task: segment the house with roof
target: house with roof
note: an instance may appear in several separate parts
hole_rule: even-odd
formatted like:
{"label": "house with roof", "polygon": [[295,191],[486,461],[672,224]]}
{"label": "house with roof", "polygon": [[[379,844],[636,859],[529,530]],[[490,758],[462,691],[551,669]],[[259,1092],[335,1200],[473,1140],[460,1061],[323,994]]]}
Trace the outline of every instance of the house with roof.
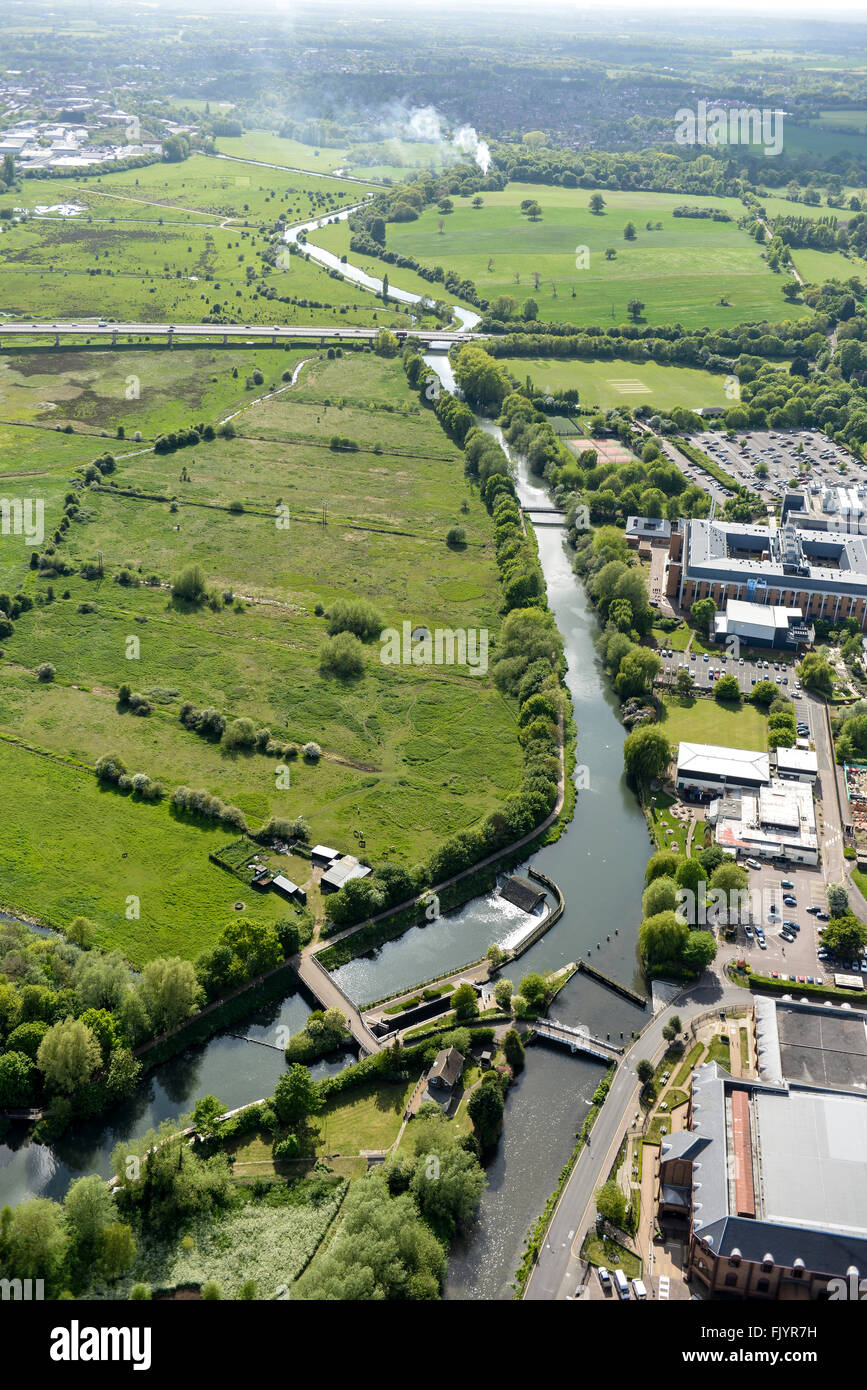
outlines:
{"label": "house with roof", "polygon": [[465,1062],[464,1057],[454,1046],[440,1051],[435,1060],[428,1074],[427,1082],[428,1088],[438,1088],[444,1090],[451,1091],[460,1078]]}

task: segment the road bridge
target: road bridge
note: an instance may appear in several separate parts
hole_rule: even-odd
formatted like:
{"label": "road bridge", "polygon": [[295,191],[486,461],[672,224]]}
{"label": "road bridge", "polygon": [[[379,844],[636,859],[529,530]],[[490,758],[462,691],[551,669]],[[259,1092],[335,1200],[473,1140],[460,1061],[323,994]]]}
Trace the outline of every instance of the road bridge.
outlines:
{"label": "road bridge", "polygon": [[[164,338],[170,347],[182,340],[217,340],[276,346],[281,343],[318,341],[323,346],[330,342],[373,342],[381,329],[336,325],[290,325],[183,324],[101,321],[95,324],[84,322],[0,321],[0,347],[11,338],[45,336],[53,339],[55,346],[60,346],[62,340],[83,339],[116,345],[119,338]],[[400,339],[411,337],[428,347],[448,349],[455,343],[463,343],[485,335],[470,332],[417,329],[411,332],[399,331],[396,336]]]}

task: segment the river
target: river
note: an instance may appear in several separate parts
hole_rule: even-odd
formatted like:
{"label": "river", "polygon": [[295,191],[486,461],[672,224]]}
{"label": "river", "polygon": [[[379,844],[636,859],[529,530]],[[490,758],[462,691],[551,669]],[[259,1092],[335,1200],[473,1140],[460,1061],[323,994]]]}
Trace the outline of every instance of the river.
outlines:
{"label": "river", "polygon": [[[600,629],[581,583],[574,576],[561,528],[541,525],[536,534],[550,605],[564,640],[570,690],[578,732],[579,790],[575,814],[559,840],[533,856],[532,862],[561,886],[567,904],[560,922],[522,957],[513,974],[555,969],[584,955],[611,976],[644,991],[636,959],[637,926],[649,842],[645,821],[622,774],[623,727],[593,645]],[[541,1212],[573,1147],[602,1069],[593,1061],[544,1045],[527,1048],[527,1067],[508,1095],[503,1139],[492,1163],[475,1230],[456,1246],[450,1262],[445,1298],[495,1299],[508,1297],[527,1229]],[[51,1146],[28,1144],[23,1130],[0,1145],[0,1206],[34,1195],[61,1197],[72,1178],[83,1173],[108,1173],[113,1146],[191,1108],[196,1099],[213,1091],[229,1109],[270,1094],[284,1066],[282,1053],[222,1034],[155,1069],[126,1106]],[[492,894],[380,948],[371,958],[350,962],[334,975],[350,996],[364,1003],[478,958],[492,941],[507,942],[523,916]],[[647,1012],[578,974],[555,999],[552,1016],[618,1042],[645,1024]],[[310,1010],[298,992],[232,1028],[232,1032],[272,1039],[278,1024],[297,1032]],[[512,457],[520,501],[525,507],[550,506],[549,494],[530,475],[523,458]],[[308,243],[309,253],[375,293],[381,282]],[[430,353],[425,360],[450,390],[455,386],[446,355]],[[418,296],[391,286],[390,295],[406,302],[418,302]],[[313,1067],[316,1076],[341,1068],[342,1060]],[[479,317],[456,309],[456,315],[470,329]],[[499,427],[480,418],[479,423],[503,442]],[[330,217],[305,225],[310,231]]]}

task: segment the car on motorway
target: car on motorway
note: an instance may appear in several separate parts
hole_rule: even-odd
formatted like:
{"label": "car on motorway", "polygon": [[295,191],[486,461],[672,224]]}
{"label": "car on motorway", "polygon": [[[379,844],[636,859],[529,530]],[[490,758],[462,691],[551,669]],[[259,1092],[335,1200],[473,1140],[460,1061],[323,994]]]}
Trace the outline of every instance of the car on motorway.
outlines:
{"label": "car on motorway", "polygon": [[100,327],[104,327],[108,326],[106,320],[102,319],[103,320],[99,320],[97,326]]}

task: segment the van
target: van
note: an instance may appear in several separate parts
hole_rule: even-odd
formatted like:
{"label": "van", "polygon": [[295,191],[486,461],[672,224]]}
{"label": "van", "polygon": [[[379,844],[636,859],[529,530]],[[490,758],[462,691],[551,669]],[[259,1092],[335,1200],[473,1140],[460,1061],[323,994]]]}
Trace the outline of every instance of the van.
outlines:
{"label": "van", "polygon": [[632,1278],[632,1286],[636,1299],[641,1300],[645,1300],[647,1297],[647,1291],[643,1281],[639,1278]]}
{"label": "van", "polygon": [[621,1299],[628,1300],[630,1296],[629,1289],[629,1283],[625,1275],[622,1270],[616,1270],[613,1277],[616,1289]]}

